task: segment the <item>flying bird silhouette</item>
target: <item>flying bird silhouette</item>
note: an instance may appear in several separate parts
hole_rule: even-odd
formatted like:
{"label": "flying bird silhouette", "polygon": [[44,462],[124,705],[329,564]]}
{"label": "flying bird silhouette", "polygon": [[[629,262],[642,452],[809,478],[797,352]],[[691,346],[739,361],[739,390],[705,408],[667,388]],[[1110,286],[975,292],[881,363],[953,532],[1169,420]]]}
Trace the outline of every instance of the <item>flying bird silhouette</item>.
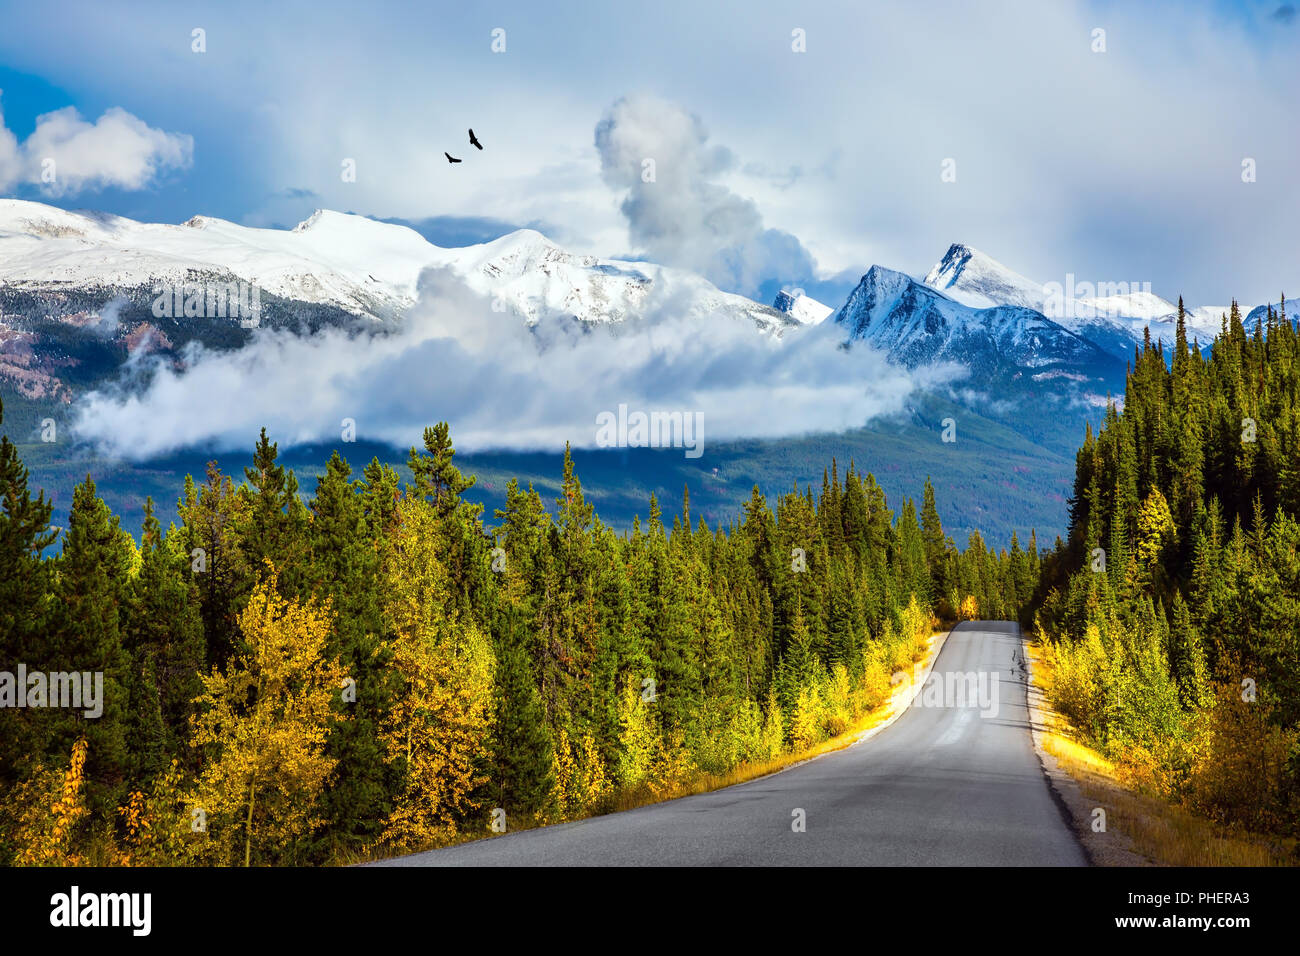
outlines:
{"label": "flying bird silhouette", "polygon": [[449,153],[445,152],[444,153],[449,163],[459,163],[463,161],[458,158],[452,157]]}
{"label": "flying bird silhouette", "polygon": [[476,137],[472,128],[468,130],[470,142],[473,146],[480,150],[484,149],[483,147]]}

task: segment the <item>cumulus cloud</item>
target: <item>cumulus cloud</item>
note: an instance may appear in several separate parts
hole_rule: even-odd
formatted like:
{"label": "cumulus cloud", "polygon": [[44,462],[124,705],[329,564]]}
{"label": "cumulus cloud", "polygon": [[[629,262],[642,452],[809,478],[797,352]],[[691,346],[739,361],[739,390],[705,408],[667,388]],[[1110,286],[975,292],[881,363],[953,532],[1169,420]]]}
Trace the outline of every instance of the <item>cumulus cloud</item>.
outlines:
{"label": "cumulus cloud", "polygon": [[689,320],[672,290],[655,293],[641,318],[594,330],[547,320],[530,328],[516,315],[498,312],[449,272],[431,269],[422,276],[420,302],[397,331],[377,334],[332,329],[307,337],[264,327],[243,350],[218,352],[191,347],[180,370],[156,360],[141,366],[148,374],[87,395],[79,402],[77,432],[108,454],[140,460],[194,445],[219,449],[242,448],[261,427],[286,444],[338,439],[343,418],[355,419],[358,437],[403,446],[418,443],[424,426],[443,418],[451,423],[458,447],[471,451],[492,449],[555,450],[568,441],[579,447],[598,447],[597,416],[626,404],[631,411],[702,413],[704,455],[712,441],[839,431],[899,410],[914,389],[931,387],[960,374],[950,368],[913,372],[888,364],[881,354],[865,348],[841,349],[843,330],[830,324],[789,330],[781,340],[760,333],[750,322],[717,316]]}
{"label": "cumulus cloud", "polygon": [[596,126],[595,139],[605,183],[627,194],[621,205],[633,242],[652,260],[693,269],[726,290],[754,296],[763,282],[801,280],[816,274],[813,258],[794,235],[766,227],[755,203],[720,183],[717,178],[737,165],[735,158],[726,147],[711,143],[701,121],[676,104],[647,94],[618,99]]}
{"label": "cumulus cloud", "polygon": [[8,189],[17,184],[38,185],[48,196],[59,197],[88,190],[114,187],[130,190],[142,190],[168,169],[188,167],[192,159],[193,137],[153,128],[122,108],[112,107],[93,123],[83,119],[75,108],[67,107],[38,117],[34,131],[21,144],[13,132],[6,128],[0,111],[0,189]]}

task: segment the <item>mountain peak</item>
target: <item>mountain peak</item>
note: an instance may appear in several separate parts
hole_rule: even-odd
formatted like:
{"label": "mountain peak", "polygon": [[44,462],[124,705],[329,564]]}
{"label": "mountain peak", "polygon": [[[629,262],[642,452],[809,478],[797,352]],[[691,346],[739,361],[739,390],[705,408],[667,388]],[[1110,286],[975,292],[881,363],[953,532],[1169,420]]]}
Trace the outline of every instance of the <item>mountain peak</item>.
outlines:
{"label": "mountain peak", "polygon": [[822,303],[805,295],[799,288],[794,290],[778,292],[773,304],[775,309],[788,315],[796,321],[805,325],[819,324],[836,311]]}
{"label": "mountain peak", "polygon": [[[1087,378],[1108,378],[1115,382],[1123,367],[1103,350],[1034,310],[1023,306],[998,304],[986,307],[969,304],[928,283],[923,284],[902,273],[876,265],[866,273],[834,320],[849,333],[849,338],[886,352],[893,359],[911,367],[938,361],[958,362],[980,375],[1038,374],[1063,369]],[[965,293],[960,283],[964,271],[974,266],[980,278],[988,278],[988,268],[977,251],[955,244],[950,250],[955,282],[949,287]]]}
{"label": "mountain peak", "polygon": [[942,282],[950,285],[958,281],[965,270],[973,264],[977,270],[1002,269],[1000,265],[990,257],[965,243],[954,242],[949,247],[939,262],[932,268],[923,281],[933,287],[939,287],[936,283]]}
{"label": "mountain peak", "polygon": [[964,243],[954,242],[950,246],[938,264],[931,270],[932,274],[947,267],[955,267],[958,271],[973,258],[977,256],[984,258],[988,257]]}
{"label": "mountain peak", "polygon": [[941,259],[923,279],[924,285],[942,292],[957,301],[976,308],[987,308],[999,305],[1016,305],[1042,311],[1044,292],[1042,285],[1013,271],[986,254],[964,243],[953,243]]}
{"label": "mountain peak", "polygon": [[[318,224],[324,217],[327,211],[323,209],[316,209],[308,218],[302,221],[295,226],[292,231],[296,233],[300,233],[308,231]],[[202,217],[194,217],[198,219]]]}

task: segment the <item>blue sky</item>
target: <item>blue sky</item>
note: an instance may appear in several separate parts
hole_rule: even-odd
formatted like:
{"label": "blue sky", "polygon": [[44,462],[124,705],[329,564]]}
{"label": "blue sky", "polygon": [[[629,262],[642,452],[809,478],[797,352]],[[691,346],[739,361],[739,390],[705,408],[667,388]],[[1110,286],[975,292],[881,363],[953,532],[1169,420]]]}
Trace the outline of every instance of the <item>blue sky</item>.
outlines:
{"label": "blue sky", "polygon": [[[1198,304],[1264,301],[1297,280],[1296,233],[1300,220],[1300,146],[1295,109],[1300,100],[1300,24],[1284,3],[1026,3],[861,3],[425,4],[67,3],[51,6],[0,2],[0,103],[11,156],[0,137],[0,194],[175,223],[201,213],[255,225],[293,225],[321,206],[414,224],[439,244],[473,243],[528,224],[577,252],[654,258],[696,268],[733,290],[767,298],[781,285],[799,285],[833,305],[872,262],[922,275],[954,240],[968,243],[1035,279],[1150,282],[1154,292]],[[56,152],[67,174],[53,190],[36,173],[45,152]],[[656,188],[643,188],[634,175],[641,152],[658,160]],[[195,28],[206,30],[206,53],[191,51]],[[479,154],[465,140],[471,125],[488,148]],[[506,51],[492,52],[492,30],[505,29]],[[345,159],[356,160],[356,182],[339,176]],[[37,117],[63,110],[38,138]],[[941,166],[955,160],[956,182],[941,181]],[[806,53],[791,49],[795,29],[805,31]],[[1241,181],[1246,159],[1255,161],[1256,182]],[[441,158],[444,148],[467,161],[452,168]],[[1097,29],[1105,30],[1106,52],[1094,52]]]}

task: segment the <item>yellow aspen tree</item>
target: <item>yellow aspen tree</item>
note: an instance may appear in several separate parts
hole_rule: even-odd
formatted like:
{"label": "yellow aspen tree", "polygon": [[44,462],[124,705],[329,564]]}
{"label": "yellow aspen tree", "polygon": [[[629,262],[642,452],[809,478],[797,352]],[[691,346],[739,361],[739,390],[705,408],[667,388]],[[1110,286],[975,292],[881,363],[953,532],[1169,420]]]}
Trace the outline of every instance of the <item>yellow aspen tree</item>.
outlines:
{"label": "yellow aspen tree", "polygon": [[29,866],[85,866],[86,860],[74,847],[75,827],[88,813],[82,788],[88,744],[83,736],[74,743],[68,767],[61,775],[57,770],[38,770],[14,790],[10,797],[13,806],[22,807],[17,822],[15,864]]}
{"label": "yellow aspen tree", "polygon": [[295,844],[323,822],[315,806],[337,761],[325,754],[326,735],[337,716],[330,706],[344,679],[338,663],[325,657],[332,616],[328,604],[288,602],[279,596],[274,569],[254,590],[238,622],[245,646],[234,655],[224,674],[216,671],[203,678],[204,691],[196,700],[200,713],[194,718],[191,745],[204,751],[206,762],[199,781],[196,804],[207,820],[210,850],[218,862],[252,864],[256,847],[258,862],[279,862],[290,856]]}
{"label": "yellow aspen tree", "polygon": [[405,499],[398,504],[397,522],[383,572],[386,617],[393,635],[388,648],[402,685],[381,727],[380,738],[388,752],[388,761],[400,764],[404,780],[381,841],[394,849],[409,849],[444,842],[457,834],[459,823],[478,807],[471,794],[483,780],[477,770],[487,755],[491,713],[494,657],[490,640],[469,616],[457,611],[449,574],[438,554],[437,518],[431,506],[420,499]]}
{"label": "yellow aspen tree", "polygon": [[652,780],[652,788],[658,795],[669,791],[678,784],[687,780],[694,775],[697,769],[691,757],[691,752],[681,731],[674,731],[658,750],[654,763],[654,770]]}
{"label": "yellow aspen tree", "polygon": [[1177,538],[1177,527],[1166,499],[1159,489],[1154,487],[1141,505],[1138,516],[1137,568],[1145,583],[1152,580],[1169,544]]}
{"label": "yellow aspen tree", "polygon": [[658,740],[654,718],[651,709],[654,705],[642,699],[639,687],[634,677],[629,676],[619,699],[618,714],[620,733],[619,783],[625,787],[633,787],[645,780],[653,767],[656,755]]}
{"label": "yellow aspen tree", "polygon": [[582,798],[585,810],[593,808],[609,793],[610,783],[607,776],[604,763],[594,738],[589,734],[584,734],[580,747],[582,758]]}
{"label": "yellow aspen tree", "polygon": [[816,688],[806,684],[800,688],[794,713],[791,720],[791,744],[795,751],[807,749],[821,740],[821,702]]}
{"label": "yellow aspen tree", "polygon": [[860,715],[884,703],[892,693],[891,674],[886,661],[888,653],[882,642],[872,640],[863,651],[863,666],[858,688],[855,694],[855,709]]}
{"label": "yellow aspen tree", "polygon": [[553,792],[556,805],[559,809],[561,817],[566,818],[581,810],[584,802],[579,792],[579,784],[573,751],[567,729],[561,726],[558,730],[554,747],[555,759],[555,768]]}
{"label": "yellow aspen tree", "polygon": [[850,680],[847,669],[843,664],[836,663],[833,668],[827,686],[827,732],[829,736],[836,736],[845,732],[853,719],[853,705]]}
{"label": "yellow aspen tree", "polygon": [[130,793],[127,803],[118,810],[126,835],[119,861],[120,865],[135,866],[179,865],[201,858],[202,854],[196,852],[207,839],[206,834],[195,826],[192,804],[197,798],[178,760],[174,759],[168,769],[154,779],[148,791],[135,790]]}
{"label": "yellow aspen tree", "polygon": [[784,717],[779,703],[773,690],[769,690],[765,711],[765,717],[762,734],[761,755],[767,759],[774,759],[780,755],[784,748]]}

